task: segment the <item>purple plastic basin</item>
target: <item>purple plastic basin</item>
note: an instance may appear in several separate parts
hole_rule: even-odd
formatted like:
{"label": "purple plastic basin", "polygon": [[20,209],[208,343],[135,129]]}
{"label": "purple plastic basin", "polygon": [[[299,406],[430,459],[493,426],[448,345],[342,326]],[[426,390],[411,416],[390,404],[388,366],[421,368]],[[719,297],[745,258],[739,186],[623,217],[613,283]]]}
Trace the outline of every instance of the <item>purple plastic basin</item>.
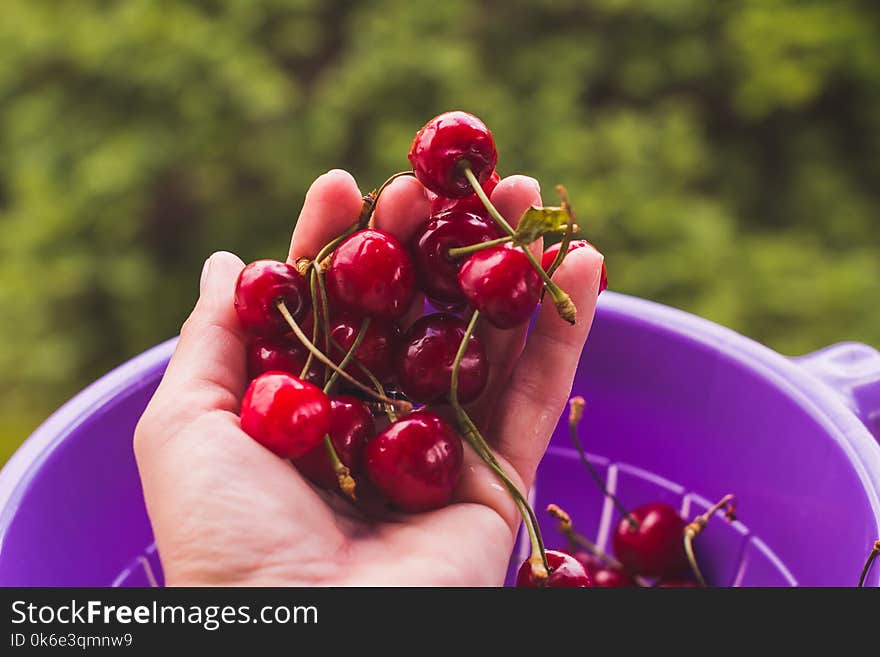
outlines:
{"label": "purple plastic basin", "polygon": [[[719,585],[854,585],[871,544],[880,534],[880,447],[871,431],[880,436],[880,354],[863,344],[843,343],[799,359],[788,359],[729,330],[683,312],[623,295],[604,293],[573,390],[588,400],[581,436],[594,464],[627,506],[660,499],[677,506],[687,517],[697,514],[726,492],[737,494],[740,522],[713,520],[697,542],[698,557],[709,582]],[[162,578],[132,452],[132,430],[156,386],[175,344],[171,339],[105,375],[61,408],[25,442],[0,473],[0,585],[65,586],[148,585]],[[562,546],[562,539],[542,511],[552,501],[569,510],[580,530],[606,547],[617,517],[578,464],[563,421],[557,429],[532,493],[548,547]],[[518,563],[526,549],[521,540],[511,563]],[[868,584],[878,585],[880,566],[869,575]]]}

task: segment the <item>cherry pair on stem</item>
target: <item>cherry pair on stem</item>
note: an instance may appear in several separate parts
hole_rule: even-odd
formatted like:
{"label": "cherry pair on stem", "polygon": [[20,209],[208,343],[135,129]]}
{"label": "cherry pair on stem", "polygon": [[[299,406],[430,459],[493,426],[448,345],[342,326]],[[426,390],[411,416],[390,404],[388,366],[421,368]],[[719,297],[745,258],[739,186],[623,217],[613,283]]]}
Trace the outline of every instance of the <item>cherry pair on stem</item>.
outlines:
{"label": "cherry pair on stem", "polygon": [[[417,584],[500,585],[519,522],[519,509],[493,473],[467,445],[464,450],[465,466],[450,506],[418,515],[392,513],[379,520],[367,517],[337,496],[312,487],[291,463],[277,457],[250,439],[239,427],[237,413],[246,382],[246,338],[233,309],[232,293],[243,263],[231,254],[217,253],[205,265],[199,302],[181,332],[180,341],[163,380],[136,429],[135,448],[148,507],[168,584]],[[560,321],[552,305],[543,306],[524,350],[525,327],[504,331],[482,324],[479,331],[493,369],[485,393],[468,409],[490,443],[497,461],[520,490],[527,490],[566,399],[594,309],[603,264],[599,253],[583,248],[566,259],[557,275],[562,286],[570,291],[580,312],[574,328]],[[318,250],[358,219],[363,199],[350,175],[336,170],[318,179],[310,190],[294,233],[289,262],[316,257]],[[428,201],[418,181],[406,176],[388,186],[376,206],[375,225],[406,242],[429,213]],[[516,175],[500,182],[491,200],[511,223],[531,205],[541,205],[534,181]]]}

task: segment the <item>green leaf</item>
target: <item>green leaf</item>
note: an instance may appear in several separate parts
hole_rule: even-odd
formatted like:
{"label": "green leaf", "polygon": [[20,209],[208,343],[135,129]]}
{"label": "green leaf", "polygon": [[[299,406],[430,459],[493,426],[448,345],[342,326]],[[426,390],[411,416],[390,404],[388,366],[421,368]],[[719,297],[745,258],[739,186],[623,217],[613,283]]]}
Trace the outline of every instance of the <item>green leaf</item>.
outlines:
{"label": "green leaf", "polygon": [[569,215],[562,207],[540,207],[532,206],[522,216],[517,226],[513,241],[517,246],[527,246],[546,233],[555,232],[564,232],[569,223]]}

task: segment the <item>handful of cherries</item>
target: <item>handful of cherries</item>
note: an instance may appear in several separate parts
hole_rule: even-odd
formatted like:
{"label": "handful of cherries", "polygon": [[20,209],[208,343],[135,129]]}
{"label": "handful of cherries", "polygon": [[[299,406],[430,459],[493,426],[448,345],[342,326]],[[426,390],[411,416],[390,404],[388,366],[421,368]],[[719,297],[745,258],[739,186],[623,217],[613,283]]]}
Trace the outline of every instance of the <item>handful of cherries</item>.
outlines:
{"label": "handful of cherries", "polygon": [[[434,117],[416,135],[408,156],[413,170],[396,174],[364,198],[361,213],[349,228],[323,247],[314,258],[288,263],[262,259],[245,266],[236,284],[235,306],[241,325],[252,336],[247,355],[250,382],[241,404],[241,426],[252,438],[282,458],[290,459],[304,476],[320,487],[337,490],[365,510],[375,513],[377,500],[396,510],[414,513],[449,505],[463,468],[463,438],[506,486],[521,513],[532,541],[532,556],[524,565],[530,582],[538,585],[590,586],[590,580],[580,563],[544,549],[534,514],[522,492],[510,481],[464,406],[477,400],[486,387],[490,369],[485,345],[475,331],[480,320],[505,330],[527,323],[545,294],[551,298],[563,320],[574,324],[577,311],[569,296],[550,278],[568,253],[589,243],[571,240],[577,228],[564,188],[560,207],[530,207],[514,230],[488,199],[498,181],[496,147],[490,131],[478,118],[459,110]],[[432,212],[408,243],[373,226],[372,217],[378,199],[392,179],[415,175],[429,194]],[[548,232],[562,234],[562,242],[536,258],[529,246]],[[422,292],[435,312],[422,315],[418,293]],[[608,285],[603,271],[600,291]]]}

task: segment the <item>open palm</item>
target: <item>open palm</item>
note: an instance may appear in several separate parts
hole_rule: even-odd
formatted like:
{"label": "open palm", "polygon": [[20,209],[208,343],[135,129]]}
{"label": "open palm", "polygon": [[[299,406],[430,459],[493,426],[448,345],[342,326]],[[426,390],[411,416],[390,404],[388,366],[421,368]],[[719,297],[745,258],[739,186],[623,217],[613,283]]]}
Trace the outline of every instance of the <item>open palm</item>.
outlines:
{"label": "open palm", "polygon": [[[378,521],[365,518],[338,496],[314,489],[292,466],[248,437],[239,427],[238,408],[246,385],[245,340],[232,305],[235,281],[245,263],[231,253],[219,252],[205,262],[199,301],[182,328],[178,346],[158,389],[140,421],[135,434],[135,449],[147,505],[168,585],[501,585],[519,523],[518,511],[504,486],[466,445],[463,475],[450,507],[415,515],[400,514]],[[487,390],[470,409],[510,477],[524,492],[529,487],[569,393],[576,366],[593,317],[603,256],[588,248],[571,252],[553,278],[569,292],[579,311],[574,327],[559,319],[551,303],[543,306],[525,345],[525,328],[502,331],[481,326],[492,372]],[[354,179],[344,171],[334,170],[318,178],[309,191],[292,239],[289,258],[314,257],[320,248],[356,220],[363,200]],[[374,224],[406,241],[430,212],[422,186],[413,178],[399,178],[384,190],[376,209]],[[501,181],[491,199],[513,224],[530,205],[540,204],[540,189],[530,177],[512,176]]]}

